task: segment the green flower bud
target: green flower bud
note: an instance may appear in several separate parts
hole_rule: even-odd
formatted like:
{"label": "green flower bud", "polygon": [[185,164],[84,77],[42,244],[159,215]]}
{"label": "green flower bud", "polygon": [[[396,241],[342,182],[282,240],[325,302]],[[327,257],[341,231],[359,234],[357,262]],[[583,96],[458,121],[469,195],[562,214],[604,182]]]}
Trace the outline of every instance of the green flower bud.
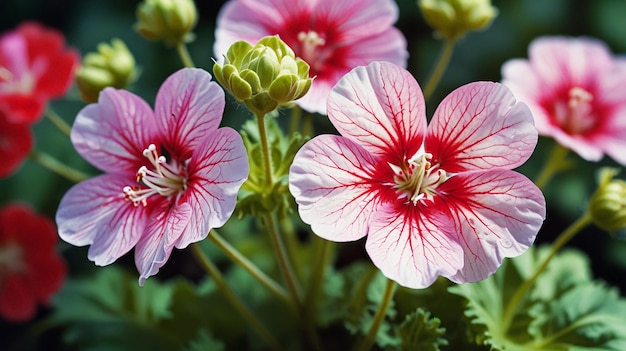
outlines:
{"label": "green flower bud", "polygon": [[467,32],[481,30],[487,28],[497,15],[497,9],[491,5],[491,0],[418,0],[418,4],[428,25],[434,29],[438,35],[446,39],[455,40],[464,36]]}
{"label": "green flower bud", "polygon": [[598,188],[591,198],[589,205],[589,209],[593,222],[600,228],[610,233],[615,233],[626,229],[626,181],[612,178],[618,173],[618,170],[611,168],[603,168],[600,173],[600,180]]}
{"label": "green flower bud", "polygon": [[96,102],[100,91],[106,87],[125,88],[135,80],[137,75],[135,60],[123,41],[117,39],[113,39],[110,45],[103,43],[98,44],[98,52],[87,53],[84,58],[81,66],[76,73],[76,83],[82,98],[86,102]]}
{"label": "green flower bud", "polygon": [[145,0],[137,7],[137,22],[134,28],[145,38],[151,40],[160,40],[171,46],[175,46],[181,43],[192,41],[194,37],[192,30],[195,26],[197,22],[197,10],[193,0]]}
{"label": "green flower bud", "polygon": [[239,101],[244,103],[254,114],[265,114],[271,112],[279,106],[300,98],[308,92],[312,81],[309,77],[309,65],[301,59],[296,57],[292,49],[287,46],[278,36],[269,36],[261,39],[255,46],[243,41],[239,41],[232,44],[224,58],[224,64],[215,63],[213,69],[216,80]]}

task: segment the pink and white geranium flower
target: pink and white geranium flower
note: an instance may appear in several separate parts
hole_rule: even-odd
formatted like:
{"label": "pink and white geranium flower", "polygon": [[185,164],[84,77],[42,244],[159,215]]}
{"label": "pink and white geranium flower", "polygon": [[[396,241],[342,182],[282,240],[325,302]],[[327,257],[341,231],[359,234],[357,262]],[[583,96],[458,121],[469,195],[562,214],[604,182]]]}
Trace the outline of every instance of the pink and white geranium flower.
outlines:
{"label": "pink and white geranium flower", "polygon": [[183,248],[206,237],[210,229],[223,225],[231,215],[234,209],[238,190],[249,174],[247,155],[240,135],[232,128],[218,128],[223,114],[225,99],[223,91],[205,70],[188,68],[179,70],[164,82],[157,94],[154,112],[143,99],[127,91],[107,88],[101,92],[98,103],[88,105],[79,112],[70,137],[79,154],[105,173],[76,185],[67,192],[60,204],[56,217],[60,238],[76,246],[91,245],[87,256],[98,265],[108,265],[135,247],[135,260],[140,276],[140,285],[147,278],[157,273],[170,256],[173,247]]}
{"label": "pink and white geranium flower", "polygon": [[270,35],[277,35],[294,50],[295,54],[310,64],[310,76],[315,78],[309,91],[305,96],[294,102],[307,111],[326,114],[326,101],[329,91],[338,80],[351,69],[360,65],[365,65],[375,60],[388,61],[406,67],[408,55],[406,40],[398,29],[393,27],[399,12],[394,0],[231,0],[224,5],[217,19],[216,38],[214,49],[218,59],[224,56],[233,42],[243,40],[253,44],[263,37]]}
{"label": "pink and white geranium flower", "polygon": [[290,189],[298,204],[301,218],[312,227],[313,232],[326,239],[339,242],[356,240],[366,236],[366,249],[373,263],[389,278],[406,287],[421,288],[431,285],[439,275],[458,283],[482,280],[494,272],[505,258],[520,255],[532,244],[545,216],[545,200],[539,189],[526,177],[511,170],[525,162],[534,150],[538,136],[529,110],[523,103],[517,103],[507,88],[499,83],[485,82],[472,83],[457,89],[444,99],[427,127],[424,99],[420,87],[408,71],[387,62],[374,62],[367,66],[355,68],[337,83],[328,99],[328,117],[341,135],[321,135],[307,142],[296,155],[290,171]]}
{"label": "pink and white geranium flower", "polygon": [[503,83],[509,86],[518,99],[528,104],[533,114],[539,134],[554,138],[561,145],[575,152],[587,161],[599,161],[605,153],[621,164],[626,166],[626,59],[613,56],[607,46],[600,41],[590,38],[542,37],[531,42],[529,49],[529,59],[513,59],[502,66]]}

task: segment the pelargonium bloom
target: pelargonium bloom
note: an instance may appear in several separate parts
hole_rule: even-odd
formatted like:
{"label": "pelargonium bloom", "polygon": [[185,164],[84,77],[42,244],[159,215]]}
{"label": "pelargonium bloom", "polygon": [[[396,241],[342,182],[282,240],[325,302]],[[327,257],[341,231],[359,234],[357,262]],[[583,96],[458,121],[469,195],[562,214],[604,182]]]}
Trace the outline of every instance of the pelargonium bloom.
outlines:
{"label": "pelargonium bloom", "polygon": [[527,103],[533,114],[539,134],[554,138],[561,145],[575,152],[584,159],[590,161],[599,161],[605,153],[621,164],[626,166],[626,90],[626,59],[614,56],[603,42],[590,38],[540,37],[532,42],[529,47],[529,59],[516,59],[506,62],[502,68],[503,83],[509,87],[519,100]]}
{"label": "pelargonium bloom", "polygon": [[0,152],[3,156],[3,160],[0,164],[0,178],[6,177],[16,171],[28,155],[32,147],[32,135],[29,124],[23,123],[11,123],[8,119],[7,114],[0,109]]}
{"label": "pelargonium bloom", "polygon": [[34,22],[26,22],[13,31],[3,34],[0,38],[0,110],[4,111],[12,123],[30,123],[39,119],[43,112],[48,100],[61,97],[67,92],[73,82],[75,70],[79,62],[79,55],[74,49],[64,48],[65,41],[63,35],[55,29],[47,28]]}
{"label": "pelargonium bloom", "polygon": [[63,196],[56,215],[60,237],[69,243],[79,246],[90,245],[87,257],[98,265],[108,265],[135,247],[135,262],[140,275],[140,284],[153,275],[165,264],[173,248],[183,248],[206,237],[210,229],[223,225],[233,212],[239,187],[248,178],[248,160],[241,136],[231,128],[219,128],[225,104],[224,92],[205,70],[188,68],[179,70],[166,79],[157,93],[154,112],[143,99],[127,91],[107,87],[101,92],[98,103],[88,105],[78,113],[70,137],[79,154],[104,173],[75,185]]}
{"label": "pelargonium bloom", "polygon": [[326,114],[326,99],[331,88],[341,77],[354,67],[367,64],[375,60],[390,61],[405,68],[408,56],[405,39],[400,31],[393,26],[398,17],[398,9],[394,0],[231,0],[225,4],[218,15],[214,51],[218,58],[223,57],[232,43],[241,40],[254,44],[264,36],[277,35],[294,50],[295,54],[310,65],[310,76],[315,78],[309,92],[303,97],[294,102],[307,111]]}
{"label": "pelargonium bloom", "polygon": [[56,250],[58,239],[53,221],[47,217],[34,213],[32,209],[25,205],[17,204],[11,204],[0,209],[0,317],[6,320],[14,322],[22,322],[33,318],[37,310],[37,303],[47,305],[50,299],[60,288],[66,276],[66,264]]}
{"label": "pelargonium bloom", "polygon": [[307,142],[297,153],[290,171],[290,191],[294,195],[302,219],[322,238],[340,242],[356,240],[366,236],[366,250],[374,264],[389,278],[404,286],[415,288],[428,287],[440,275],[459,283],[482,280],[494,272],[505,257],[513,257],[522,253],[532,244],[545,216],[545,200],[539,189],[526,177],[512,170],[526,161],[534,150],[538,137],[530,112],[524,104],[516,102],[509,90],[499,83],[475,82],[456,89],[441,102],[428,126],[425,114],[425,103],[420,87],[408,71],[387,62],[374,62],[365,67],[357,67],[340,80],[331,92],[328,101],[328,117],[341,135],[320,135]]}

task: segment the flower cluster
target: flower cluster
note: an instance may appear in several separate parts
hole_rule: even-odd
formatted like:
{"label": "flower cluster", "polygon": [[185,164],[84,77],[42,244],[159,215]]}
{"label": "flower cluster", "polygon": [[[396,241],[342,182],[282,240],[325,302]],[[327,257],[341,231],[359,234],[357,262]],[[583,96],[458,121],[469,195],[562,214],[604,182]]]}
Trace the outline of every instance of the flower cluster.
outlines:
{"label": "flower cluster", "polygon": [[[5,157],[0,170],[10,203],[0,207],[0,319],[13,324],[49,333],[71,349],[240,350],[388,350],[557,350],[564,349],[623,350],[626,336],[622,323],[626,301],[610,284],[596,282],[589,266],[591,251],[561,250],[572,238],[590,226],[609,233],[601,238],[616,243],[626,234],[626,182],[617,176],[626,159],[626,62],[601,40],[589,37],[543,36],[530,41],[528,58],[503,59],[500,79],[460,79],[446,92],[439,86],[458,43],[471,40],[493,25],[500,11],[487,0],[420,0],[409,7],[391,0],[228,0],[215,14],[213,43],[206,40],[205,5],[189,0],[142,0],[135,8],[134,39],[113,38],[80,57],[60,32],[29,20],[0,36],[0,150]],[[443,49],[427,79],[416,73],[430,49],[410,58],[421,44],[407,39],[407,21],[423,20],[430,40],[440,40]],[[559,175],[585,182],[588,172],[571,172],[571,167],[601,171],[593,193],[579,185],[577,194],[559,192],[568,182],[549,183]],[[558,203],[577,203],[580,217],[552,238]],[[165,64],[143,65],[148,53],[174,52],[178,58]],[[19,168],[27,155],[58,177]],[[59,130],[51,132],[38,123],[43,115]],[[213,57],[198,58],[212,48]]]}

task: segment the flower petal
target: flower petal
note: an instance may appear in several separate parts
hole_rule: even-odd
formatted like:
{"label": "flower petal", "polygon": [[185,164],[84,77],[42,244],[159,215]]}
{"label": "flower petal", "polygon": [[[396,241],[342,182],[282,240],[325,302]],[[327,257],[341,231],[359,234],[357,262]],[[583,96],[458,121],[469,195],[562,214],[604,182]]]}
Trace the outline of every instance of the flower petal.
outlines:
{"label": "flower petal", "polygon": [[463,265],[462,249],[457,240],[457,235],[449,224],[449,220],[444,215],[445,211],[422,211],[422,207],[407,207],[405,213],[399,213],[396,206],[389,204],[374,213],[366,243],[366,249],[372,261],[386,277],[395,281],[403,286],[411,288],[425,288],[431,285],[440,275],[445,276],[451,275],[458,271]]}
{"label": "flower petal", "polygon": [[176,155],[183,160],[191,156],[192,151],[200,145],[202,138],[216,130],[220,123],[224,112],[225,98],[224,92],[218,84],[211,80],[211,75],[202,69],[192,68],[183,68],[168,77],[158,91],[155,104],[155,114],[157,122],[162,134],[168,138],[164,142],[167,150]]}
{"label": "flower petal", "polygon": [[318,1],[313,11],[314,21],[323,21],[337,25],[336,31],[341,33],[341,41],[349,43],[380,34],[380,32],[385,31],[397,21],[399,12],[397,4],[391,0],[345,0],[341,1]]}
{"label": "flower petal", "polygon": [[174,243],[177,248],[184,248],[191,243],[204,239],[212,228],[220,227],[229,219],[233,212],[236,204],[238,190],[248,177],[249,167],[247,153],[240,134],[230,128],[221,128],[212,134],[207,136],[195,152],[189,163],[189,171],[190,177],[185,195],[183,199],[194,211],[189,219],[190,223]]}
{"label": "flower petal", "polygon": [[411,157],[421,147],[425,132],[426,124],[424,99],[418,84],[408,71],[389,62],[373,62],[367,66],[355,68],[341,79],[331,91],[328,101],[328,112],[329,118],[335,127],[341,134],[357,143],[373,154],[379,155],[391,153],[402,156]]}
{"label": "flower petal", "polygon": [[28,155],[32,147],[32,134],[29,125],[24,123],[16,124],[7,121],[5,114],[0,109],[0,154],[4,156],[1,164],[0,162],[0,178],[6,177],[17,170]]}
{"label": "flower petal", "polygon": [[136,244],[144,230],[148,216],[144,206],[135,206],[124,198],[122,188],[130,183],[126,178],[113,175],[101,175],[82,182],[72,187],[63,197],[56,214],[56,221],[60,238],[75,246],[91,245],[88,254],[88,258],[101,266],[109,264],[126,253]]}
{"label": "flower petal", "polygon": [[126,173],[135,174],[140,164],[144,163],[143,151],[150,143],[159,143],[153,112],[144,100],[128,91],[105,88],[100,94],[98,103],[88,105],[79,112],[75,120],[71,134],[71,140],[79,154],[94,166],[107,173]]}
{"label": "flower petal", "polygon": [[159,269],[167,262],[173,248],[172,239],[180,237],[193,216],[193,212],[189,204],[184,203],[174,207],[170,210],[165,206],[155,210],[143,234],[135,247],[135,264],[140,274],[139,285],[143,286],[147,278],[158,273]]}
{"label": "flower petal", "polygon": [[463,86],[455,90],[443,100],[437,109],[429,126],[425,146],[426,151],[433,154],[433,161],[439,163],[440,167],[448,172],[456,173],[468,170],[489,169],[496,167],[511,169],[523,164],[531,155],[537,143],[538,134],[533,124],[533,119],[527,105],[517,102],[507,87],[499,83],[485,82],[475,82]]}
{"label": "flower petal", "polygon": [[315,138],[306,143],[297,153],[290,169],[289,180],[289,188],[297,203],[300,216],[304,222],[310,224],[314,233],[323,238],[334,241],[352,241],[367,235],[370,218],[376,207],[375,195],[371,190],[371,185],[369,181],[375,160],[373,156],[357,144],[345,138],[332,135],[323,135]]}
{"label": "flower petal", "polygon": [[543,194],[531,181],[521,174],[509,170],[495,169],[488,171],[480,171],[457,174],[437,189],[445,194],[446,201],[451,210],[455,226],[459,228],[460,242],[464,251],[464,264],[460,270],[448,277],[453,281],[459,283],[479,281],[494,273],[505,257],[514,257],[523,253],[533,242],[545,218],[545,200]]}
{"label": "flower petal", "polygon": [[37,309],[36,301],[31,290],[31,283],[26,275],[18,274],[10,274],[4,277],[0,286],[0,316],[7,321],[16,322],[24,322],[34,317]]}

